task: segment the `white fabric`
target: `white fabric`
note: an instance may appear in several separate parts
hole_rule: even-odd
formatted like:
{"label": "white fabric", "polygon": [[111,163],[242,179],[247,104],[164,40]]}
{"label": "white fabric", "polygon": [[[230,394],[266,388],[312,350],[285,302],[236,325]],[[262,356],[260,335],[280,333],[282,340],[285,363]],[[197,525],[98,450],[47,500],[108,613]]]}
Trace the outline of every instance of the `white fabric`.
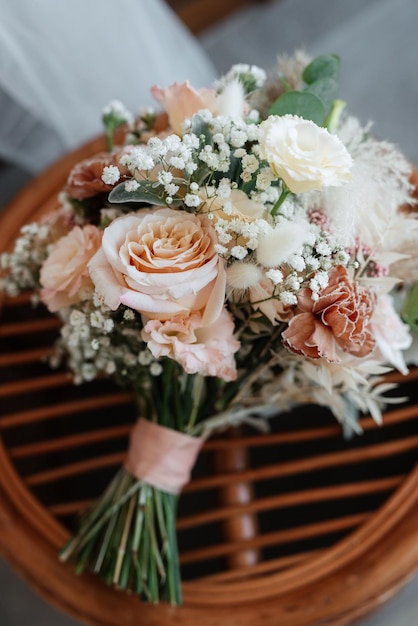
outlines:
{"label": "white fabric", "polygon": [[155,83],[165,86],[188,79],[196,87],[210,84],[216,72],[197,42],[162,0],[0,0],[0,156],[7,161],[13,161],[33,172],[38,171],[64,151],[74,147],[101,131],[101,110],[111,99],[120,99],[132,112],[153,102],[148,90]]}

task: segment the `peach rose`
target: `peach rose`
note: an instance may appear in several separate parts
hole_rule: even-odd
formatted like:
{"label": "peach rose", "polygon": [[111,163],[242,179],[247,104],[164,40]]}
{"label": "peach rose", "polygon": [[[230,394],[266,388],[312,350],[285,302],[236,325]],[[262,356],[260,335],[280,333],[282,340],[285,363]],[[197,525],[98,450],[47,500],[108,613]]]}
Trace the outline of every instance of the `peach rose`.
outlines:
{"label": "peach rose", "polygon": [[87,267],[88,263],[100,247],[102,235],[101,231],[91,224],[83,227],[75,226],[69,233],[58,240],[53,249],[41,267],[40,280],[42,288],[40,294],[41,299],[52,313],[83,300],[85,290],[93,287]]}
{"label": "peach rose", "polygon": [[337,346],[346,352],[359,357],[363,357],[369,354],[375,347],[375,341],[371,328],[370,320],[373,314],[376,301],[376,296],[368,289],[350,281],[346,268],[338,266],[331,269],[329,273],[329,284],[321,293],[317,301],[312,301],[309,289],[298,298],[298,306],[295,316],[290,320],[288,328],[282,335],[284,344],[290,351],[313,358],[325,357],[329,362],[339,362],[336,350]]}
{"label": "peach rose", "polygon": [[210,326],[203,327],[200,313],[192,313],[189,317],[177,316],[164,322],[157,320],[149,320],[142,331],[142,337],[155,358],[165,356],[175,360],[190,374],[198,373],[204,376],[215,376],[227,381],[236,380],[236,369],[233,354],[239,349],[240,344],[234,337],[234,324],[231,316],[227,310],[223,309],[216,321]]}
{"label": "peach rose", "polygon": [[140,312],[150,319],[168,320],[175,315],[188,315],[194,311],[203,311],[203,325],[212,324],[220,314],[224,304],[226,276],[224,262],[215,252],[216,235],[208,220],[203,217],[168,208],[157,209],[146,209],[117,218],[104,231],[102,247],[89,263],[89,270],[97,291],[112,310],[123,304]]}
{"label": "peach rose", "polygon": [[112,153],[100,153],[91,158],[83,160],[74,166],[69,175],[65,189],[66,193],[72,198],[79,200],[85,199],[101,193],[108,193],[113,189],[114,185],[105,183],[102,179],[102,176],[104,167],[114,166],[118,167],[122,174],[127,172],[126,168],[119,165],[119,158],[122,153],[116,151]]}
{"label": "peach rose", "polygon": [[158,86],[151,87],[151,93],[154,99],[161,105],[163,109],[168,115],[169,123],[175,133],[181,136],[183,135],[182,122],[200,110],[205,109],[209,109],[212,113],[216,113],[217,103],[216,91],[209,89],[205,89],[195,90],[187,81],[181,84],[175,83],[169,87],[164,89]]}

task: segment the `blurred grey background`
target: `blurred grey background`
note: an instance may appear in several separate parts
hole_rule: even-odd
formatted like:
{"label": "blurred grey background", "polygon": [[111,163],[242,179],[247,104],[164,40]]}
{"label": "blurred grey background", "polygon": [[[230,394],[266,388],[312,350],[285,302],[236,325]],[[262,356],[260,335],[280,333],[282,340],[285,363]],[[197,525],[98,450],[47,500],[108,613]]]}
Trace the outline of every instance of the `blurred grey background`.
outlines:
{"label": "blurred grey background", "polygon": [[[349,110],[363,122],[374,121],[374,133],[398,145],[411,161],[418,164],[418,0],[300,0],[271,0],[267,2],[255,2],[246,6],[200,34],[198,39],[217,72],[222,73],[234,63],[243,62],[256,64],[266,68],[273,67],[278,53],[291,53],[298,48],[303,48],[312,56],[322,53],[338,53],[342,59],[341,76],[341,97],[346,100]],[[25,626],[30,623],[45,626],[75,626],[75,622],[48,606],[27,587],[11,570],[5,562],[0,561],[0,626]],[[415,626],[418,622],[418,578],[414,578],[400,593],[367,619],[361,621],[359,626]],[[0,207],[33,175],[21,168],[7,162],[0,170]],[[155,0],[147,0],[143,5],[145,10]],[[177,56],[173,61],[179,65],[183,60]]]}

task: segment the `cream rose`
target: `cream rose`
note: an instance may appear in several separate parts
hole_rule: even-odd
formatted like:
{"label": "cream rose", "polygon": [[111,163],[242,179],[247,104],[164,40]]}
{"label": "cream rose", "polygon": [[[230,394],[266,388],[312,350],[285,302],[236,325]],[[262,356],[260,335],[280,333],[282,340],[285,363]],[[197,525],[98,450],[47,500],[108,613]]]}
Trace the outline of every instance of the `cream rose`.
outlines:
{"label": "cream rose", "polygon": [[203,217],[167,208],[157,209],[153,208],[132,213],[116,219],[105,229],[101,248],[89,263],[89,270],[97,291],[112,310],[123,304],[141,313],[150,319],[167,320],[176,315],[188,315],[194,311],[202,311],[202,325],[212,324],[219,316],[224,304],[226,280],[224,262],[215,252],[216,235],[208,220]]}
{"label": "cream rose", "polygon": [[200,313],[193,313],[189,317],[177,316],[164,322],[157,320],[150,320],[145,326],[142,332],[142,337],[155,358],[166,356],[175,360],[190,374],[198,373],[204,376],[215,376],[227,381],[235,380],[237,372],[233,355],[239,349],[240,344],[234,337],[234,322],[229,312],[224,308],[214,324],[203,328]]}
{"label": "cream rose", "polygon": [[52,251],[43,264],[40,273],[40,281],[42,288],[40,294],[41,299],[51,312],[55,312],[61,309],[81,301],[85,295],[87,290],[91,290],[93,287],[87,267],[88,263],[100,247],[102,234],[94,225],[87,225],[82,228],[76,225],[67,235],[60,238],[55,245]]}
{"label": "cream rose", "polygon": [[317,190],[327,186],[339,186],[350,178],[350,171],[352,164],[352,159],[344,145],[338,137],[329,133],[326,129],[317,126],[314,122],[292,115],[271,116],[259,125],[260,156],[268,162],[275,175],[283,180],[291,192],[299,193],[311,190]]}

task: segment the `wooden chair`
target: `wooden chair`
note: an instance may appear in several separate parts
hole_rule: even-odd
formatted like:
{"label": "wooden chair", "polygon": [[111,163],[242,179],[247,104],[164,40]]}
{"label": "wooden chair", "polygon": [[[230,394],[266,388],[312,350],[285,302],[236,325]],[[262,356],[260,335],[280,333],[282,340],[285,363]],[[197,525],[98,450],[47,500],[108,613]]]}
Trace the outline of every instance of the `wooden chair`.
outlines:
{"label": "wooden chair", "polygon": [[198,34],[217,23],[221,20],[237,11],[237,10],[256,2],[260,3],[270,1],[268,0],[230,0],[226,2],[223,0],[167,0],[167,4],[174,10],[179,17],[192,33]]}
{"label": "wooden chair", "polygon": [[[27,296],[2,301],[0,327],[0,549],[8,561],[47,600],[85,623],[100,626],[157,626],[170,622],[184,625],[223,626],[343,624],[365,614],[392,595],[418,567],[418,465],[418,413],[416,388],[418,372],[414,369],[406,379],[399,377],[402,393],[412,400],[385,413],[384,426],[378,428],[368,416],[362,420],[365,435],[346,442],[339,426],[327,411],[307,406],[272,420],[272,433],[265,435],[243,429],[208,441],[199,458],[192,480],[181,496],[178,527],[185,595],[184,607],[152,606],[107,586],[91,575],[76,576],[70,568],[58,561],[57,552],[69,536],[78,513],[101,492],[124,458],[130,426],[136,417],[130,395],[101,381],[75,387],[65,371],[51,371],[43,361],[59,328],[57,320],[42,309],[33,309]],[[0,223],[0,252],[10,247],[21,225],[56,207],[60,190],[72,165],[105,147],[100,137],[65,157],[26,187],[2,215]]]}

